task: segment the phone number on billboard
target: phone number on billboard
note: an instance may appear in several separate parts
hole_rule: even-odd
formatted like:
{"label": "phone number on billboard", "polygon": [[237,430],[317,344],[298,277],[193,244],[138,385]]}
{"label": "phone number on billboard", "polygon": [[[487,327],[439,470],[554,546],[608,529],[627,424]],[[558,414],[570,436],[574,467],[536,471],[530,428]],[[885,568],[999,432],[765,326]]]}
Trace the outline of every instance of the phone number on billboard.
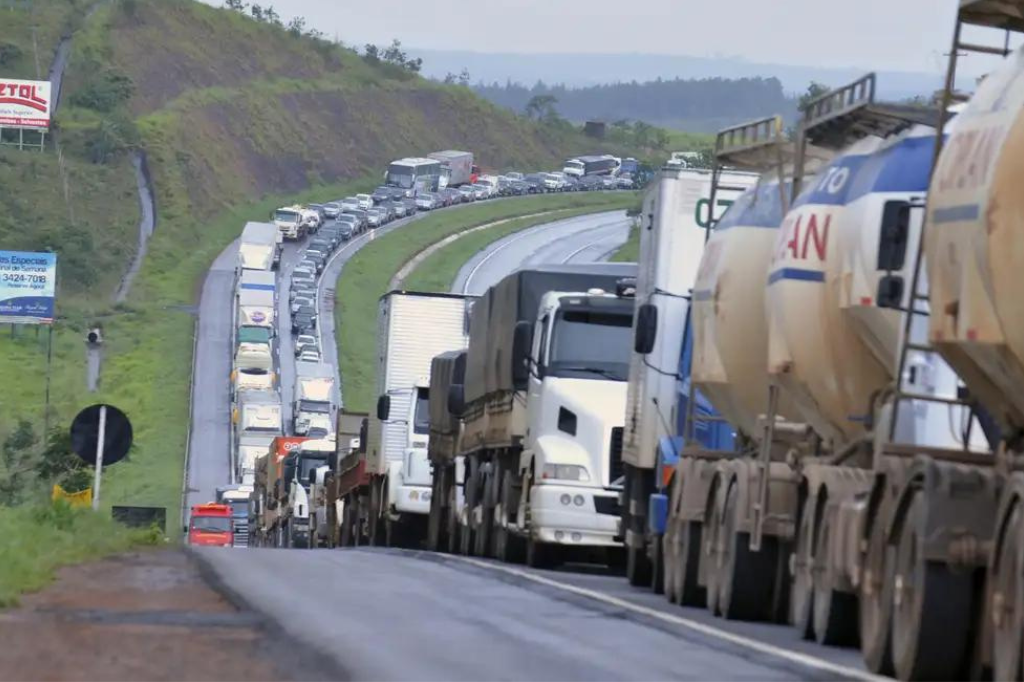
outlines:
{"label": "phone number on billboard", "polygon": [[3,273],[0,277],[0,281],[7,282],[17,282],[37,284],[45,284],[47,281],[47,275],[32,275],[21,273]]}

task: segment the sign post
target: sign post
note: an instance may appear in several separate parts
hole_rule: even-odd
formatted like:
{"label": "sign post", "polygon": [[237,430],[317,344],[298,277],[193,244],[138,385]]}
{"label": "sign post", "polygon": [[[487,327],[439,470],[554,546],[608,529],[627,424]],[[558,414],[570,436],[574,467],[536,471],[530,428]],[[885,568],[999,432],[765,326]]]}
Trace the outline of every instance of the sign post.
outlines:
{"label": "sign post", "polygon": [[98,434],[95,455],[95,468],[93,492],[92,506],[93,510],[98,510],[99,506],[101,479],[104,453],[107,410],[107,405],[100,405],[99,416]]}

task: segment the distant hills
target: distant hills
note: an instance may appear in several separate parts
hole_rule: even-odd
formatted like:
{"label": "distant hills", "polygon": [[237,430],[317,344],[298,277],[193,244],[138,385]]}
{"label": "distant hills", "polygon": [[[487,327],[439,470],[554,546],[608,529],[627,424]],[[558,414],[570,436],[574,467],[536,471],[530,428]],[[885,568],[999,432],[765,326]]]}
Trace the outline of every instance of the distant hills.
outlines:
{"label": "distant hills", "polygon": [[[510,82],[532,88],[539,80],[549,85],[563,85],[573,88],[615,83],[645,82],[659,79],[777,79],[783,95],[793,96],[804,91],[812,80],[834,87],[851,81],[868,71],[860,68],[836,68],[751,62],[733,58],[717,58],[648,54],[550,54],[494,53],[413,49],[409,53],[423,59],[423,73],[429,77],[442,78],[449,73],[458,74],[464,69],[468,70],[472,83],[504,86]],[[937,72],[878,71],[878,98],[886,100],[900,100],[922,95],[927,96],[942,86],[943,73]],[[967,76],[959,85],[969,88],[974,78]]]}

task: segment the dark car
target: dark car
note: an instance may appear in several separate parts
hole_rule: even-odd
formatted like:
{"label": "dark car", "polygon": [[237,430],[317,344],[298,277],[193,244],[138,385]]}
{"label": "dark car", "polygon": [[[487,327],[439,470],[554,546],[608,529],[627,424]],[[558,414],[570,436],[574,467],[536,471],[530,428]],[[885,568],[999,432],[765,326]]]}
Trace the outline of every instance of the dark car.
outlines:
{"label": "dark car", "polygon": [[292,334],[296,336],[302,334],[312,333],[315,328],[315,325],[313,317],[307,313],[299,312],[292,316],[292,324],[291,326]]}
{"label": "dark car", "polygon": [[360,230],[364,230],[369,226],[368,214],[365,210],[359,209],[349,209],[345,212],[355,216],[359,222]]}
{"label": "dark car", "polygon": [[300,305],[296,310],[292,317],[308,316],[310,319],[312,327],[316,328],[317,318],[316,309],[312,305],[306,304],[308,305]]}
{"label": "dark car", "polygon": [[353,237],[354,231],[352,226],[348,224],[342,224],[338,229],[342,241],[348,241]]}
{"label": "dark car", "polygon": [[371,196],[375,204],[379,204],[390,199],[392,195],[391,188],[384,186],[380,186],[374,190]]}
{"label": "dark car", "polygon": [[321,231],[309,244],[308,248],[328,254],[333,251],[335,244],[331,234]]}
{"label": "dark car", "polygon": [[347,226],[355,233],[360,231],[360,225],[358,217],[352,214],[345,213],[338,216],[335,224],[340,227]]}
{"label": "dark car", "polygon": [[402,200],[402,202],[406,207],[407,211],[407,215],[413,215],[418,211],[415,199],[407,197]]}
{"label": "dark car", "polygon": [[544,182],[544,177],[540,174],[528,174],[523,181],[528,185],[528,193],[532,194],[545,192],[546,188]]}

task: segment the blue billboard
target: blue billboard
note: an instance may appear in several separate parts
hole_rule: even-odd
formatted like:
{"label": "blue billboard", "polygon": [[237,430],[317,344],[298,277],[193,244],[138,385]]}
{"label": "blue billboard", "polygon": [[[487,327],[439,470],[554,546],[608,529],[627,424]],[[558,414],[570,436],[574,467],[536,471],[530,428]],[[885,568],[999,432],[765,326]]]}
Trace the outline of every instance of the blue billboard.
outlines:
{"label": "blue billboard", "polygon": [[54,315],[57,254],[10,251],[0,251],[0,323],[39,324],[52,324]]}

